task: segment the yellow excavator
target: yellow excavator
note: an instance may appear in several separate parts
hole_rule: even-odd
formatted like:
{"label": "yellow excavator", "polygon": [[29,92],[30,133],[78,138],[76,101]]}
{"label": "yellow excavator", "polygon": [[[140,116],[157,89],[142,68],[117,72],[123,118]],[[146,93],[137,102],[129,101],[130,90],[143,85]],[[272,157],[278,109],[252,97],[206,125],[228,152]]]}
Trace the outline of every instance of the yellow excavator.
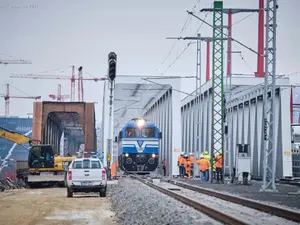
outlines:
{"label": "yellow excavator", "polygon": [[77,156],[64,157],[55,155],[52,145],[34,144],[31,142],[35,141],[23,134],[5,129],[7,128],[0,127],[0,137],[11,141],[19,145],[24,145],[25,143],[29,143],[30,147],[28,150],[29,151],[28,158],[28,177],[24,179],[29,187],[34,187],[45,183],[48,184],[50,183],[57,184],[60,186],[64,186],[65,182],[65,174],[66,169],[69,165]]}

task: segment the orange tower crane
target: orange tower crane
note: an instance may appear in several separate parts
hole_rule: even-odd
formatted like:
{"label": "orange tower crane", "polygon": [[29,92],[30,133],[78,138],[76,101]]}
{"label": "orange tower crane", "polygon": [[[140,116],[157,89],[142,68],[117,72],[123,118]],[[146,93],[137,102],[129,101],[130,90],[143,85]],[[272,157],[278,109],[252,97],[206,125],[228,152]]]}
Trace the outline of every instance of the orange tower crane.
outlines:
{"label": "orange tower crane", "polygon": [[12,64],[31,64],[33,63],[29,60],[0,60],[0,64],[5,64],[3,65]]}
{"label": "orange tower crane", "polygon": [[58,84],[58,90],[57,95],[53,94],[49,94],[49,97],[55,100],[56,98],[58,102],[61,102],[65,100],[66,99],[70,98],[70,95],[62,95],[61,92],[61,84]]}
{"label": "orange tower crane", "polygon": [[6,84],[6,93],[4,94],[0,94],[0,97],[4,97],[5,103],[5,116],[8,117],[9,115],[9,106],[10,98],[27,99],[33,99],[38,100],[36,99],[41,99],[41,96],[10,96],[9,91],[9,84]]}
{"label": "orange tower crane", "polygon": [[47,75],[27,74],[13,74],[9,77],[14,78],[18,78],[37,79],[51,79],[66,80],[70,80],[71,82],[71,101],[75,101],[75,80],[78,80],[78,101],[83,101],[83,81],[93,81],[97,82],[98,81],[103,81],[108,79],[104,77],[102,78],[83,78],[82,75],[82,67],[79,67],[78,70],[78,78],[75,78],[75,75],[74,66],[72,66],[72,76],[58,75]]}

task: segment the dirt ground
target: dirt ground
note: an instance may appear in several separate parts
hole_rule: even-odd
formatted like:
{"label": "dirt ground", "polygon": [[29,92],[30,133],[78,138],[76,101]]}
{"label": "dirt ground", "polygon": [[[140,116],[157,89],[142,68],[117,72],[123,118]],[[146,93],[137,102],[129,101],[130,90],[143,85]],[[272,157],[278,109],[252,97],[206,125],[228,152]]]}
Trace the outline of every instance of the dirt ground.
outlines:
{"label": "dirt ground", "polygon": [[75,194],[73,198],[66,198],[66,188],[46,188],[44,189],[27,189],[9,190],[4,192],[0,192],[0,225],[79,225],[114,225],[118,223],[114,222],[115,216],[110,207],[109,198],[101,198],[96,193],[82,194],[81,193]]}

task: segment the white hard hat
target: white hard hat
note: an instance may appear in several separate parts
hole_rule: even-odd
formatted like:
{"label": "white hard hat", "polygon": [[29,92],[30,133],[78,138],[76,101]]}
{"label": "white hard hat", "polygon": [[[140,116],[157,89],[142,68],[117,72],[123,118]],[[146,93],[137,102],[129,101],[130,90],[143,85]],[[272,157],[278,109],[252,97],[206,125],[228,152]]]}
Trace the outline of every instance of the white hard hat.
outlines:
{"label": "white hard hat", "polygon": [[181,155],[184,155],[184,152],[181,152]]}
{"label": "white hard hat", "polygon": [[193,155],[192,151],[190,154],[189,152],[189,155]]}

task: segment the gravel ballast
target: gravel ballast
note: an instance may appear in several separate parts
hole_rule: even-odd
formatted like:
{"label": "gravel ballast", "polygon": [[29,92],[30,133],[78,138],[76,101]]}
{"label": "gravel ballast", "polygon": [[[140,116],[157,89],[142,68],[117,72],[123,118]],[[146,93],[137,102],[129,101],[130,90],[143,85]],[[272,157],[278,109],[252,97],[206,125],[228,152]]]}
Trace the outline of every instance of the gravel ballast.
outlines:
{"label": "gravel ballast", "polygon": [[156,224],[165,225],[217,225],[222,224],[216,221],[188,206],[145,185],[135,180],[126,178],[124,179],[119,179],[118,184],[110,186],[109,191],[109,195],[111,199],[113,208],[119,221],[119,225],[152,225]]}
{"label": "gravel ballast", "polygon": [[[230,202],[211,196],[203,194],[187,189],[180,187],[181,191],[175,192],[183,196],[205,204],[207,206],[222,212],[236,218],[246,222],[252,225],[297,225],[298,223],[291,221],[275,216],[253,209],[237,204]],[[159,186],[165,188],[165,189],[170,188],[177,188],[179,187],[172,184],[161,182]]]}

